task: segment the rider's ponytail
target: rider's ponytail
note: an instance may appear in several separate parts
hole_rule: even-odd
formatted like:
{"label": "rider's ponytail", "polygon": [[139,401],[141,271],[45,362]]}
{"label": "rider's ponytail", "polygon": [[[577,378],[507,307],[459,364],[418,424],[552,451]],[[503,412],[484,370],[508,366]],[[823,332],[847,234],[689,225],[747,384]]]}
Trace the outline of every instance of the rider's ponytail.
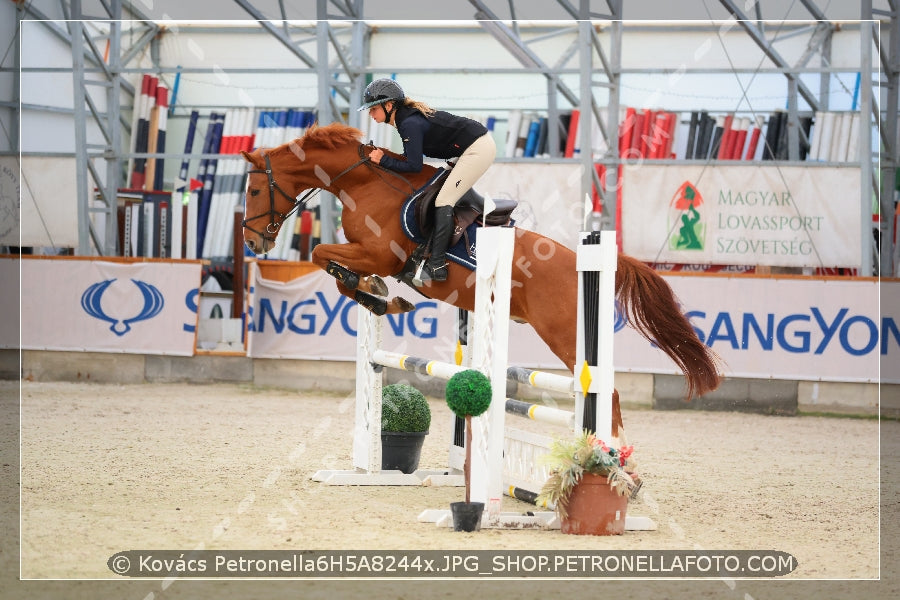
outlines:
{"label": "rider's ponytail", "polygon": [[427,117],[431,116],[437,111],[427,104],[423,102],[414,100],[409,98],[405,98],[403,102],[405,106],[416,109],[417,110]]}

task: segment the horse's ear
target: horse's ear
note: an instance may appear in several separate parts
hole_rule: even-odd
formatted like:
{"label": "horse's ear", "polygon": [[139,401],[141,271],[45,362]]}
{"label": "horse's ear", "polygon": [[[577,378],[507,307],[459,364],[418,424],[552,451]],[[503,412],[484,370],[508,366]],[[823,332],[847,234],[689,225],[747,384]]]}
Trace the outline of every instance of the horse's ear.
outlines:
{"label": "horse's ear", "polygon": [[239,151],[243,157],[246,161],[259,168],[261,168],[261,161],[246,151]]}

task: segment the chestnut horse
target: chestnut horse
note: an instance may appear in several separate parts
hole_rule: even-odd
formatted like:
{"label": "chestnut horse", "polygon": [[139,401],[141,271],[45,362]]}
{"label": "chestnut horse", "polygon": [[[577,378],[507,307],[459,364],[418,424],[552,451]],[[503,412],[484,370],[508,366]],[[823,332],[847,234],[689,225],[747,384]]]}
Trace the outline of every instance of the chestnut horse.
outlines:
{"label": "chestnut horse", "polygon": [[[347,243],[317,245],[312,252],[312,262],[336,277],[339,292],[378,314],[412,311],[415,305],[398,296],[386,301],[387,289],[380,277],[398,274],[418,244],[407,237],[401,229],[400,207],[413,190],[423,186],[437,171],[427,164],[421,172],[403,177],[369,161],[366,156],[374,147],[362,145],[360,130],[337,123],[310,129],[303,137],[277,147],[241,153],[253,167],[249,172],[243,233],[246,246],[255,253],[271,251],[280,227],[291,212],[297,210],[308,195],[319,188],[335,195],[343,205],[342,224]],[[557,357],[574,373],[576,345],[577,278],[575,253],[565,246],[532,231],[516,228],[510,313],[512,319],[529,323]],[[617,263],[615,291],[629,324],[664,351],[686,376],[688,398],[716,389],[720,380],[715,355],[699,338],[682,312],[668,284],[657,273],[643,263],[620,252]],[[474,279],[472,271],[451,261],[447,280],[418,288],[423,295],[468,310],[474,309]],[[613,435],[618,435],[621,422],[617,392],[613,392]]]}

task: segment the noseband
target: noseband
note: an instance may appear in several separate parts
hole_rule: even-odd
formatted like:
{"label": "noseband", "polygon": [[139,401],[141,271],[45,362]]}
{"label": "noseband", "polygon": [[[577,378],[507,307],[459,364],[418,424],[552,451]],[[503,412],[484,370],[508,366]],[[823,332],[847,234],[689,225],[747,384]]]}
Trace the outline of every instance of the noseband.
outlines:
{"label": "noseband", "polygon": [[[248,173],[265,173],[268,180],[270,207],[268,211],[249,218],[245,218],[242,222],[243,227],[269,241],[274,241],[282,224],[293,214],[306,205],[309,200],[320,191],[320,187],[307,190],[300,199],[288,195],[276,182],[273,175],[269,155],[264,155],[266,169],[251,169]],[[345,169],[331,180],[332,184],[353,169],[370,160],[364,152],[362,143],[359,148],[360,160]],[[281,213],[275,209],[275,194],[276,190],[292,203],[292,208],[286,213]],[[265,217],[269,219],[264,232],[255,229],[249,224],[253,221]]]}

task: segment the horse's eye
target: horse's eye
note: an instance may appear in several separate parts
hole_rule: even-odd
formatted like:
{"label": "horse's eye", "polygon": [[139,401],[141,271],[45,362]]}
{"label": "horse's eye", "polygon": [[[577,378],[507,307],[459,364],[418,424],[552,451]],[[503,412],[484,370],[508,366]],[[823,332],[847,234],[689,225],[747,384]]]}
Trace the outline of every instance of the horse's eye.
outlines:
{"label": "horse's eye", "polygon": [[254,189],[250,191],[250,195],[254,197],[258,195],[260,191],[261,190],[255,189]]}

